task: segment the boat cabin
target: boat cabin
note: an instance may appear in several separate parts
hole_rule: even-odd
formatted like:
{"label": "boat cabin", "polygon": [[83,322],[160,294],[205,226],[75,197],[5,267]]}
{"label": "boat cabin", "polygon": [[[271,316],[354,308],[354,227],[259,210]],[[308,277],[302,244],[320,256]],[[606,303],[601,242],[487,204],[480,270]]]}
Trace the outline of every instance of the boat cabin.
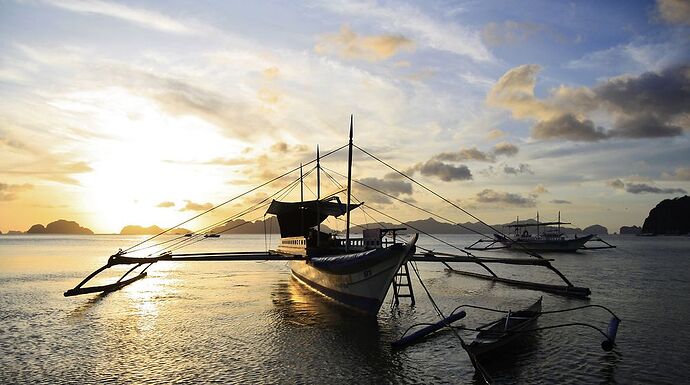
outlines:
{"label": "boat cabin", "polygon": [[[338,237],[334,234],[320,231],[320,224],[329,216],[338,217],[347,213],[347,206],[339,201],[339,197],[331,197],[326,199],[300,202],[282,202],[273,200],[266,213],[276,215],[280,229],[281,237],[281,242],[276,251],[282,254],[308,256],[318,256],[357,252],[385,247],[395,242],[396,232],[406,228],[380,228],[364,229],[362,237],[346,239]],[[390,233],[393,237],[393,242],[388,242],[383,238]],[[360,206],[360,204],[351,204],[350,211]]]}

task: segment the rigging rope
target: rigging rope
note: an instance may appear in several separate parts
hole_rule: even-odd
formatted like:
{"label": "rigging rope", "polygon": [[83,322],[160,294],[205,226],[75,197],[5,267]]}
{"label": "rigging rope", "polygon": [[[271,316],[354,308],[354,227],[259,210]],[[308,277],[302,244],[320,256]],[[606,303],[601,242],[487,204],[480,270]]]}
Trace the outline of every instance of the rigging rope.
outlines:
{"label": "rigging rope", "polygon": [[[480,219],[455,203],[439,194],[402,172],[387,163],[369,152],[356,145],[352,145],[364,153],[392,170],[430,193],[454,207],[487,227],[493,231],[509,239],[504,233]],[[537,253],[530,250],[523,245],[517,243],[513,243],[522,247],[523,251],[532,256],[543,260],[543,257]]]}
{"label": "rigging rope", "polygon": [[[122,253],[126,253],[132,249],[143,244],[164,234],[195,219],[229,203],[239,198],[257,190],[286,176],[300,169],[301,166],[292,169],[262,184],[229,199],[209,209],[186,220],[140,242],[122,251]],[[348,143],[321,156],[323,158],[327,157],[347,147]],[[305,166],[316,162],[318,160],[314,159],[304,164]]]}

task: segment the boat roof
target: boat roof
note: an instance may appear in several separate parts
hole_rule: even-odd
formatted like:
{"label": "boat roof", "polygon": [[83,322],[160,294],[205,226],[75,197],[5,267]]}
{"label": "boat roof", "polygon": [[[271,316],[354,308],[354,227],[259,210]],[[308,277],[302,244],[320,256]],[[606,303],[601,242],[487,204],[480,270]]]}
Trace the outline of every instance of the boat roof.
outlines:
{"label": "boat roof", "polygon": [[[281,237],[305,236],[309,228],[316,226],[322,222],[329,216],[337,217],[346,214],[347,210],[347,205],[340,202],[339,197],[330,197],[323,200],[316,200],[297,202],[284,202],[273,200],[266,213],[276,215],[280,226]],[[360,206],[361,202],[357,204],[350,204],[350,211]]]}
{"label": "boat roof", "polygon": [[517,227],[515,228],[527,227],[546,226],[551,225],[572,224],[568,222],[563,222],[557,221],[555,222],[545,222],[535,223],[515,224],[509,224],[504,226],[509,227]]}

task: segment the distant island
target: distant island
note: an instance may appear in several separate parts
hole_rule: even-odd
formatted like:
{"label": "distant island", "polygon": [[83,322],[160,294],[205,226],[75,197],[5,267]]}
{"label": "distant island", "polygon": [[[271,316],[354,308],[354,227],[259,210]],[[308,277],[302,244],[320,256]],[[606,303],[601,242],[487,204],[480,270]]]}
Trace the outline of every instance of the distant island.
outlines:
{"label": "distant island", "polygon": [[[123,227],[119,234],[122,235],[153,235],[161,233],[166,230],[154,225],[148,227],[144,227],[136,225],[128,225]],[[177,228],[168,232],[168,234],[179,235],[190,233],[192,232],[187,229],[181,228]]]}
{"label": "distant island", "polygon": [[30,227],[26,234],[59,234],[82,235],[94,235],[93,231],[87,228],[80,226],[77,222],[60,219],[56,221],[52,222],[45,226],[41,224],[36,224]]}
{"label": "distant island", "polygon": [[619,231],[620,236],[621,235],[637,235],[641,233],[642,232],[642,228],[638,226],[632,225],[634,226],[622,226]]}
{"label": "distant island", "polygon": [[663,200],[652,209],[643,224],[641,232],[646,234],[659,235],[673,235],[690,234],[690,196],[686,196]]}

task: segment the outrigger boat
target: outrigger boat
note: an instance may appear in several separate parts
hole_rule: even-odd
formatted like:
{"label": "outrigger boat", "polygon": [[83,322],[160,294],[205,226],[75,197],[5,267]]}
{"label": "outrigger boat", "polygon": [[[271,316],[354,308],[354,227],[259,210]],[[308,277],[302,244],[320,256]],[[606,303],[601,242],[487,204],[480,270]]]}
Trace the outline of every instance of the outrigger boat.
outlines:
{"label": "outrigger boat", "polygon": [[[615,246],[608,243],[602,239],[597,237],[593,234],[568,238],[561,230],[560,226],[572,223],[560,221],[560,211],[556,222],[540,222],[538,212],[536,223],[519,223],[519,219],[514,223],[503,226],[512,230],[513,235],[511,236],[504,234],[494,233],[493,238],[487,239],[481,239],[466,248],[468,250],[482,250],[513,249],[537,252],[575,252],[578,250],[585,250],[615,248]],[[596,241],[605,244],[605,246],[585,246],[589,241]],[[529,231],[533,228],[537,228],[533,234]],[[490,245],[480,246],[477,245],[488,243]],[[558,226],[555,228],[548,226]]]}
{"label": "outrigger boat", "polygon": [[[351,117],[349,141],[347,202],[342,204],[337,196],[320,199],[320,159],[317,148],[316,168],[317,172],[317,200],[305,201],[303,191],[299,202],[272,201],[265,214],[276,214],[281,234],[281,242],[277,249],[266,252],[225,252],[176,254],[169,251],[162,252],[156,256],[138,257],[127,256],[128,250],[120,251],[110,257],[107,264],[90,275],[74,288],[66,291],[64,296],[72,296],[86,293],[115,291],[146,276],[146,271],[153,263],[161,261],[220,261],[282,260],[289,261],[293,276],[312,289],[349,307],[371,315],[377,314],[397,272],[415,252],[416,234],[407,242],[396,242],[395,232],[405,228],[391,229],[378,228],[364,230],[362,238],[350,237],[350,212],[361,205],[351,203],[351,181],[353,121]],[[135,264],[117,282],[108,285],[84,287],[87,282],[104,270],[114,266]],[[338,217],[346,214],[346,234],[345,239],[320,231],[320,224],[329,217]],[[178,243],[193,242],[207,238],[220,238],[219,232],[182,234]],[[137,276],[126,279],[129,274],[143,265],[147,265]],[[392,234],[393,242],[384,241],[384,237]],[[299,183],[302,184],[301,165]],[[399,295],[396,287],[396,300]]]}
{"label": "outrigger boat", "polygon": [[541,314],[542,306],[542,298],[540,297],[537,301],[526,309],[514,312],[509,312],[506,316],[499,319],[478,327],[479,332],[473,341],[466,346],[466,350],[472,355],[481,358],[490,354],[498,352],[525,335],[519,332],[532,328]]}
{"label": "outrigger boat", "polygon": [[352,308],[371,314],[378,312],[396,273],[409,257],[414,254],[417,237],[416,233],[408,243],[395,243],[388,245],[382,240],[388,229],[372,229],[364,230],[363,237],[358,239],[348,237],[343,240],[314,228],[329,216],[337,217],[346,213],[360,205],[351,205],[349,209],[335,197],[331,199],[289,203],[276,201],[272,202],[267,213],[276,215],[281,230],[281,242],[276,253],[292,257],[299,256],[304,258],[290,261],[291,274],[299,281],[316,291]]}

